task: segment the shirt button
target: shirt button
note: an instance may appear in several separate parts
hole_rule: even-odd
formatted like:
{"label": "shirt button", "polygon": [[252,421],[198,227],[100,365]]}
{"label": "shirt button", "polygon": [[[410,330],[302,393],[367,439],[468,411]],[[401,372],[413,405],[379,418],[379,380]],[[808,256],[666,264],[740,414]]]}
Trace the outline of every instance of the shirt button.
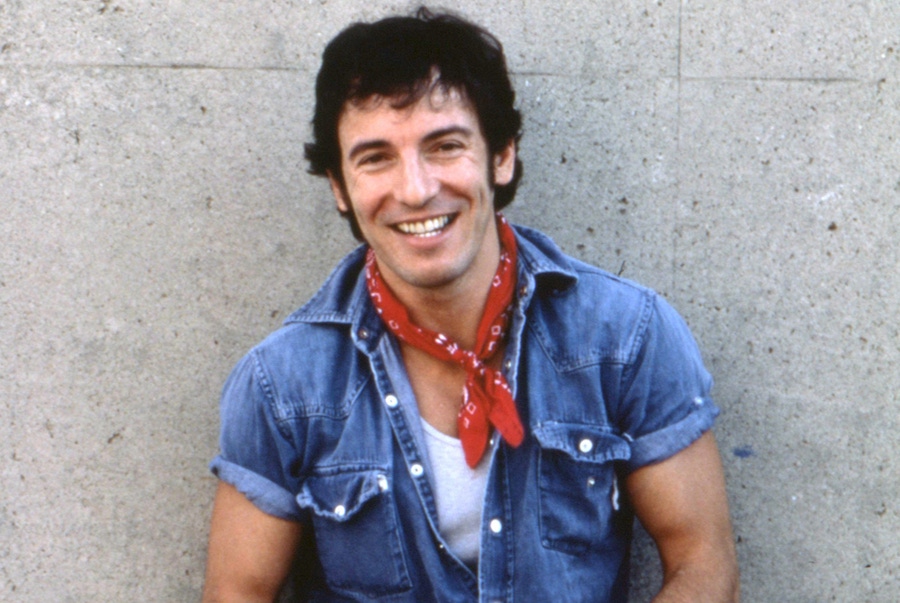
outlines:
{"label": "shirt button", "polygon": [[386,405],[390,408],[394,408],[398,406],[399,402],[398,398],[392,394],[388,394],[384,400]]}
{"label": "shirt button", "polygon": [[410,472],[413,477],[419,477],[423,475],[424,471],[423,466],[418,463],[414,463],[410,468]]}
{"label": "shirt button", "polygon": [[586,454],[590,452],[593,448],[593,442],[589,439],[585,438],[580,442],[578,447],[581,452]]}
{"label": "shirt button", "polygon": [[611,497],[611,501],[612,505],[614,511],[620,511],[620,496],[618,486],[618,480],[614,478],[613,483],[613,489]]}
{"label": "shirt button", "polygon": [[334,510],[335,515],[339,517],[344,517],[346,513],[346,508],[342,505],[337,505]]}
{"label": "shirt button", "polygon": [[369,333],[368,329],[364,328],[360,328],[358,331],[358,335],[359,339],[365,340],[369,338]]}
{"label": "shirt button", "polygon": [[502,522],[498,519],[494,519],[490,521],[489,527],[491,531],[495,534],[499,534],[502,530]]}
{"label": "shirt button", "polygon": [[380,473],[377,477],[377,481],[379,489],[383,492],[388,490],[389,484],[388,486],[388,481],[386,476]]}
{"label": "shirt button", "polygon": [[504,365],[507,371],[512,369],[513,363],[511,359],[507,359]]}
{"label": "shirt button", "polygon": [[520,288],[519,294],[520,292],[520,297],[524,297],[527,295],[528,291],[528,287],[524,285]]}

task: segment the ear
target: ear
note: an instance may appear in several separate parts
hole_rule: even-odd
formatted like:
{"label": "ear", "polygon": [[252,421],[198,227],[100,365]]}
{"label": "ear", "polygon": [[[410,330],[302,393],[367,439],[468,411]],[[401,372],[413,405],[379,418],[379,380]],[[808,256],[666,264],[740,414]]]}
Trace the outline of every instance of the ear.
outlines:
{"label": "ear", "polygon": [[349,199],[346,198],[345,189],[331,171],[326,171],[331,189],[335,199],[338,210],[343,213],[346,213],[350,211],[350,206]]}
{"label": "ear", "polygon": [[511,182],[514,174],[516,154],[516,141],[511,139],[501,151],[493,156],[493,160],[494,186],[503,186]]}

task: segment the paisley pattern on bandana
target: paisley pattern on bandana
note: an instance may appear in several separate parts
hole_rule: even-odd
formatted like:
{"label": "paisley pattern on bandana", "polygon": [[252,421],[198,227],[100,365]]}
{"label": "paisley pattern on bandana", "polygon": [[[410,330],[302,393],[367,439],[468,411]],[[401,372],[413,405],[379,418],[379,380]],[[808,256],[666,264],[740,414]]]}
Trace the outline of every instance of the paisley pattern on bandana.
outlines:
{"label": "paisley pattern on bandana", "polygon": [[512,313],[516,284],[517,247],[514,232],[504,217],[497,213],[497,222],[501,248],[500,260],[477,332],[475,350],[465,350],[445,335],[415,325],[410,319],[407,310],[396,298],[384,282],[377,266],[374,252],[369,248],[366,260],[366,280],[371,299],[379,315],[394,335],[399,339],[441,360],[456,362],[466,370],[466,378],[458,420],[459,433],[467,464],[474,469],[486,450],[492,424],[496,428],[506,442],[515,447],[522,443],[524,432],[509,385],[503,373],[484,365],[499,350],[499,344],[505,337]]}

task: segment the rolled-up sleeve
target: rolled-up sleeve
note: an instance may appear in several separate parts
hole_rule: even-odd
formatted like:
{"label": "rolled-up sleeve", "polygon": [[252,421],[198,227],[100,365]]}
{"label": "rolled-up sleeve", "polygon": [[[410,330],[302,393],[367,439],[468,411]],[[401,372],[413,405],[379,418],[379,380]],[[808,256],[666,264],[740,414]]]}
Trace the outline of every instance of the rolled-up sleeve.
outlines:
{"label": "rolled-up sleeve", "polygon": [[210,464],[210,469],[219,479],[232,485],[261,510],[271,515],[285,519],[298,521],[302,519],[301,512],[287,483],[288,465],[295,448],[279,427],[273,412],[274,404],[272,386],[257,356],[252,352],[240,361],[230,375],[223,389],[220,411],[221,424],[220,439],[220,452]]}
{"label": "rolled-up sleeve", "polygon": [[624,432],[631,442],[632,453],[627,465],[629,470],[665,460],[688,446],[711,428],[719,411],[709,395],[714,381],[703,364],[699,349],[685,322],[671,306],[658,295],[654,294],[635,344],[633,361],[623,375],[622,402],[620,407],[626,415],[619,420]]}

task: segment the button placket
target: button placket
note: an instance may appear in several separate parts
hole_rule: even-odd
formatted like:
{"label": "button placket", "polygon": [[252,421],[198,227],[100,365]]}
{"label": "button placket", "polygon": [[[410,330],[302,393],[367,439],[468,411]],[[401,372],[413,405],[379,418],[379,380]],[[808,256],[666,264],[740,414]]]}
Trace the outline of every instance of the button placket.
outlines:
{"label": "button placket", "polygon": [[[402,367],[399,349],[394,350],[391,337],[381,337],[378,346],[370,356],[373,374],[376,378],[376,385],[381,396],[388,420],[400,446],[400,457],[395,457],[401,470],[405,466],[424,510],[429,517],[437,518],[437,512],[433,504],[434,497],[427,478],[422,458],[418,450],[418,446],[409,422],[415,419],[411,407],[404,406],[398,395],[408,395],[405,383],[399,383],[399,389],[391,382],[389,367],[399,371]],[[386,475],[383,480],[379,475],[377,485],[383,492],[400,487],[397,481],[391,482]],[[370,332],[370,340],[375,338]]]}
{"label": "button placket", "polygon": [[513,564],[515,556],[514,552],[516,536],[512,517],[509,512],[511,510],[505,502],[509,494],[509,484],[506,478],[505,455],[502,448],[496,453],[491,469],[492,476],[486,492],[483,509],[484,515],[482,526],[482,546],[479,567],[479,577],[482,595],[485,601],[509,600],[510,595],[506,592],[512,585]]}

